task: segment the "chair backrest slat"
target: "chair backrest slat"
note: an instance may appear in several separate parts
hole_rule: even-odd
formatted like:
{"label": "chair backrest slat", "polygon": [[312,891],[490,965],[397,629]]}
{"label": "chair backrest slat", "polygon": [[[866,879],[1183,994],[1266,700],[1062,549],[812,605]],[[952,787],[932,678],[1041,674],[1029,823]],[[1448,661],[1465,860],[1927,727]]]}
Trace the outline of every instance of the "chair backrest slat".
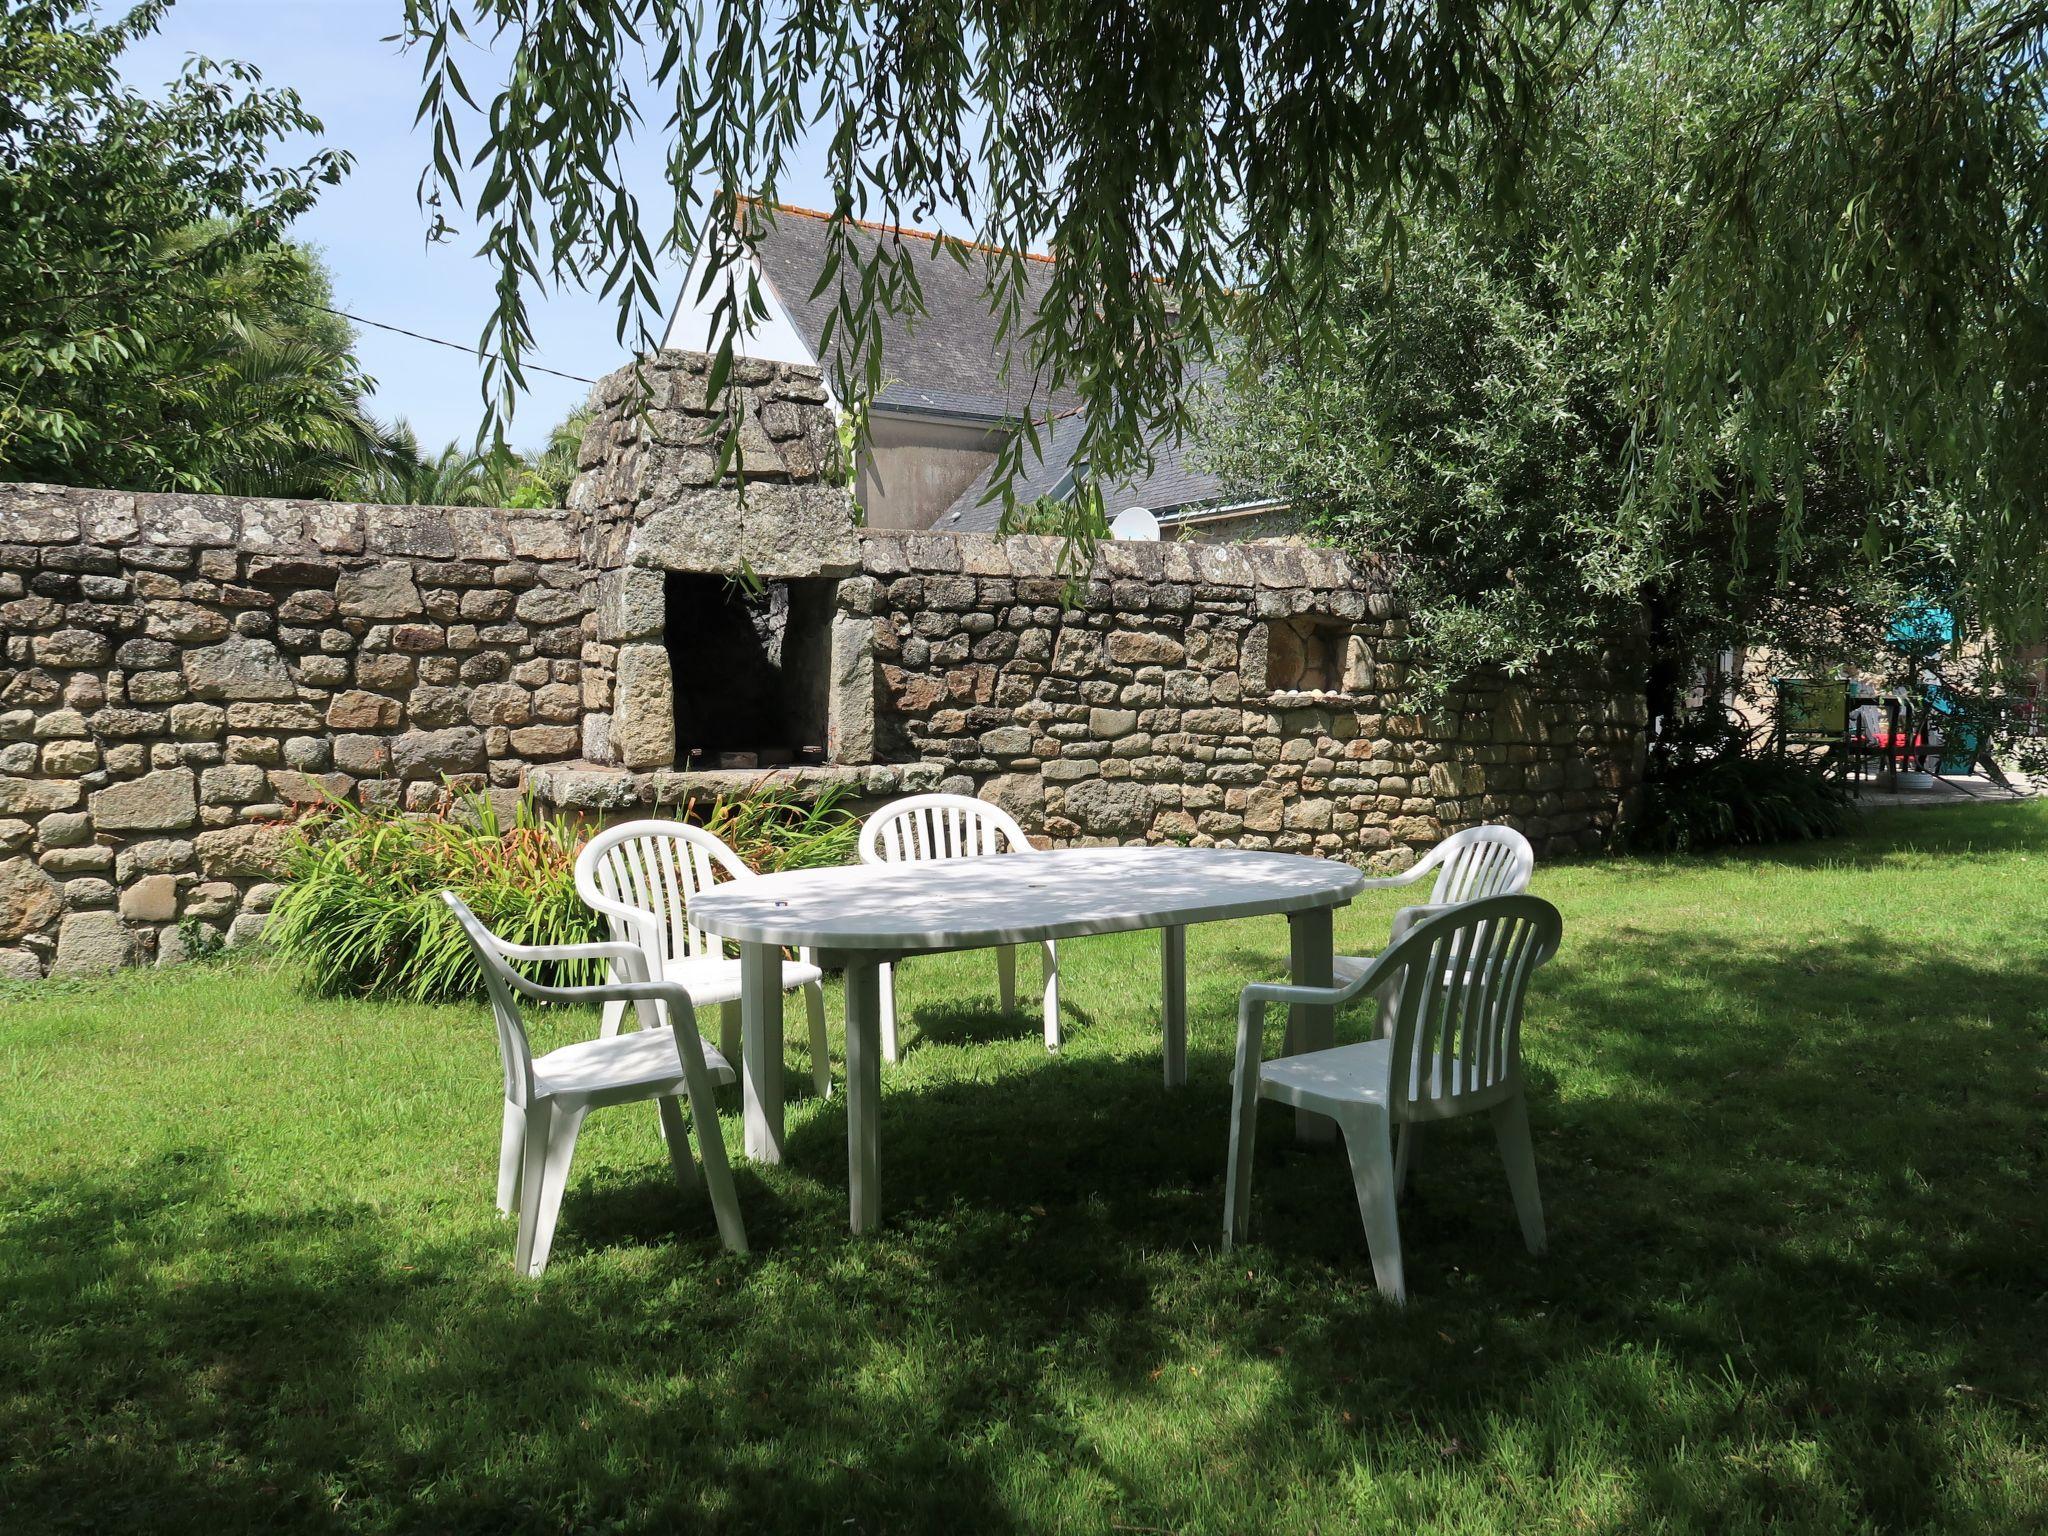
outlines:
{"label": "chair backrest slat", "polygon": [[932,794],[913,796],[890,803],[872,814],[862,826],[859,845],[861,859],[868,863],[910,863],[978,857],[1002,853],[1035,851],[1021,826],[1009,814],[993,804],[964,795]]}
{"label": "chair backrest slat", "polygon": [[643,915],[632,919],[605,912],[612,938],[637,945],[647,956],[655,980],[663,978],[669,965],[691,959],[723,957],[722,943],[689,920],[690,905],[696,896],[724,880],[752,878],[752,873],[726,844],[701,828],[673,820],[648,819],[621,824],[593,836],[578,855],[575,872],[577,889],[587,902],[594,893]]}
{"label": "chair backrest slat", "polygon": [[1520,1028],[1528,983],[1535,970],[1555,953],[1563,925],[1555,908],[1538,898],[1519,893],[1462,904],[1415,927],[1383,960],[1390,972],[1384,984],[1396,999],[1393,1007],[1391,1092],[1397,1113],[1429,1115],[1446,1112],[1459,1100],[1500,1097],[1520,1076]]}

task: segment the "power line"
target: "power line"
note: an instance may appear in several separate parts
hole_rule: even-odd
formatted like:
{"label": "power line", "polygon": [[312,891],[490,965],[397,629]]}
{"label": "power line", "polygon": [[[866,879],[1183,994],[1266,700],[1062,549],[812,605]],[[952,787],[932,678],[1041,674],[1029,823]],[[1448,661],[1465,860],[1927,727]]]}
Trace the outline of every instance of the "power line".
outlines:
{"label": "power line", "polygon": [[[395,325],[370,319],[327,305],[307,305],[333,315],[347,319],[353,322],[462,352],[481,360],[488,355],[479,349],[417,332]],[[570,381],[593,385],[599,381],[532,363],[523,363],[522,367],[529,371],[547,374]]]}

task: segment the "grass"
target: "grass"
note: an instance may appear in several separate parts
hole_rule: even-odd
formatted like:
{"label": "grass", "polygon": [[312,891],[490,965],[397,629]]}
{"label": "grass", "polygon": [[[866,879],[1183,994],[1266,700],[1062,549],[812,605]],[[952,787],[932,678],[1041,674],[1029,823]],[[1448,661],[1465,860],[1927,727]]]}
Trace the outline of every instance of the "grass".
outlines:
{"label": "grass", "polygon": [[[1068,1052],[1047,1060],[1029,1017],[999,1017],[986,955],[906,965],[907,1060],[885,1076],[883,1233],[848,1238],[840,1103],[795,1102],[784,1168],[739,1167],[754,1257],[723,1255],[708,1214],[668,1183],[651,1112],[609,1110],[590,1122],[548,1276],[520,1283],[490,1201],[498,1114],[490,1028],[476,1008],[310,1001],[287,971],[235,966],[0,991],[0,1504],[8,1530],[877,1531],[2002,1532],[2048,1528],[2048,1210],[2048,805],[1890,814],[1852,838],[1785,851],[1542,867],[1536,888],[1565,910],[1567,949],[1538,982],[1527,1037],[1551,1254],[1526,1255],[1484,1122],[1443,1128],[1427,1146],[1405,1214],[1411,1306],[1377,1299],[1340,1157],[1294,1146],[1269,1107],[1251,1246],[1219,1253],[1228,1037],[1237,986],[1281,969],[1282,923],[1227,924],[1191,935],[1191,1088],[1169,1097],[1158,1086],[1154,936],[1067,945]],[[1339,915],[1340,945],[1376,949],[1394,903],[1382,896]],[[557,1041],[590,1021],[548,1020]]]}

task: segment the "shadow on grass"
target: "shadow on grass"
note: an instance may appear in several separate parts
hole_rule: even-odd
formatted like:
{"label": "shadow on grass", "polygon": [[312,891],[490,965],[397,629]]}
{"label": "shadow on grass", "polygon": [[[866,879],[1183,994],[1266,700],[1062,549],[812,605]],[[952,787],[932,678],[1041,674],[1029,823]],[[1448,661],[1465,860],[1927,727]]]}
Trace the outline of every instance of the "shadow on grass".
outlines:
{"label": "shadow on grass", "polygon": [[[882,1154],[885,1230],[869,1241],[846,1236],[843,1099],[792,1123],[786,1169],[739,1171],[755,1257],[720,1254],[702,1205],[683,1208],[652,1147],[644,1173],[583,1175],[565,1203],[556,1268],[537,1286],[511,1277],[508,1228],[481,1218],[434,1222],[431,1240],[334,1184],[258,1210],[239,1188],[231,1140],[101,1177],[11,1181],[0,1235],[11,1423],[4,1500],[60,1528],[906,1530],[1331,1528],[1369,1466],[1379,1513],[1421,1527],[1549,1483],[1625,1478],[1622,1503],[1556,1519],[1588,1529],[1998,1529],[1955,1489],[1969,1435],[2041,1436],[2038,1361],[2048,1357],[2039,1203],[2043,1158],[2040,976],[1852,930],[1829,949],[1630,933],[1625,991],[1599,972],[1615,955],[1566,953],[1538,980],[1527,1036],[1551,1254],[1526,1255],[1484,1122],[1433,1130],[1403,1214],[1413,1306],[1397,1311],[1375,1295],[1342,1157],[1292,1143],[1280,1110],[1262,1124],[1253,1243],[1220,1253],[1229,1041],[1220,985],[1200,984],[1188,1089],[1166,1094],[1140,1034],[975,1080],[884,1079]],[[489,1205],[482,1188],[449,1192],[464,1212]],[[1230,953],[1258,975],[1273,959]]]}

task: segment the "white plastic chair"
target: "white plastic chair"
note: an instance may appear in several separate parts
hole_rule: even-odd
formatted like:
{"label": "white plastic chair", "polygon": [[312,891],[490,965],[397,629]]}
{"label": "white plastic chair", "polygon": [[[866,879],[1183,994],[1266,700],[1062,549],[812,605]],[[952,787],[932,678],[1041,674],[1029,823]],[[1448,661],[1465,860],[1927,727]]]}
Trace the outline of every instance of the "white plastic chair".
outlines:
{"label": "white plastic chair", "polygon": [[[1421,1124],[1485,1112],[1492,1118],[1525,1242],[1532,1253],[1542,1253],[1546,1239],[1521,1069],[1520,1030],[1529,977],[1556,953],[1562,924],[1555,907],[1530,895],[1512,895],[1457,905],[1423,920],[1352,981],[1329,989],[1255,982],[1241,996],[1226,1199],[1224,1248],[1247,1235],[1258,1102],[1262,1097],[1329,1116],[1343,1132],[1376,1280],[1382,1292],[1398,1303],[1406,1299],[1397,1203],[1407,1173],[1409,1135]],[[1391,1034],[1352,1045],[1261,1061],[1266,1004],[1333,1006],[1384,989],[1398,989]],[[1392,1136],[1402,1129],[1402,1154],[1397,1162]]]}
{"label": "white plastic chair", "polygon": [[[1398,942],[1419,922],[1455,904],[1526,892],[1535,862],[1533,847],[1519,831],[1501,824],[1486,824],[1462,830],[1445,839],[1409,869],[1395,876],[1366,879],[1366,890],[1394,888],[1417,884],[1434,871],[1438,877],[1426,903],[1396,911],[1389,943]],[[1364,973],[1374,962],[1373,957],[1336,957],[1332,974],[1340,985]]]}
{"label": "white plastic chair", "polygon": [[[872,814],[860,829],[859,850],[863,863],[892,864],[971,858],[1010,853],[1032,854],[1036,851],[1017,821],[996,805],[971,797],[947,794],[922,794],[894,801]],[[1057,1052],[1062,1045],[1056,944],[1049,940],[1042,943],[1044,976],[1043,1023],[1046,1050]],[[893,963],[880,966],[880,1002],[883,1057],[892,1064],[899,1059]],[[1006,1013],[1016,1007],[1016,946],[1003,946],[996,950],[1000,1003]]]}
{"label": "white plastic chair", "polygon": [[[690,900],[719,881],[757,878],[730,847],[703,829],[674,820],[648,819],[620,824],[597,834],[584,845],[573,868],[579,898],[608,919],[613,939],[639,947],[652,979],[682,984],[696,1008],[721,1005],[720,1047],[726,1057],[737,1061],[741,1052],[740,1030],[741,968],[739,959],[727,957],[721,940],[695,926],[687,916]],[[782,975],[783,991],[803,991],[808,1015],[814,1082],[820,1097],[830,1097],[831,1071],[821,970],[805,961],[784,961]],[[618,1030],[624,1004],[606,1009],[602,1029],[607,1038]]]}
{"label": "white plastic chair", "polygon": [[[718,1230],[726,1248],[746,1253],[746,1236],[717,1118],[715,1084],[732,1082],[735,1073],[724,1057],[701,1041],[688,993],[676,983],[650,980],[639,948],[622,943],[551,946],[511,946],[493,935],[453,891],[441,892],[479,960],[496,1025],[505,1080],[497,1201],[500,1213],[519,1217],[514,1263],[518,1273],[537,1278],[546,1266],[581,1124],[592,1108],[653,1098],[677,1183],[688,1194],[701,1183],[676,1097],[687,1095]],[[544,1002],[630,1004],[639,1011],[641,1029],[565,1046],[534,1059],[515,993]],[[624,979],[593,986],[547,987],[521,976],[505,962],[606,960]],[[659,1027],[663,1011],[671,1027]]]}

